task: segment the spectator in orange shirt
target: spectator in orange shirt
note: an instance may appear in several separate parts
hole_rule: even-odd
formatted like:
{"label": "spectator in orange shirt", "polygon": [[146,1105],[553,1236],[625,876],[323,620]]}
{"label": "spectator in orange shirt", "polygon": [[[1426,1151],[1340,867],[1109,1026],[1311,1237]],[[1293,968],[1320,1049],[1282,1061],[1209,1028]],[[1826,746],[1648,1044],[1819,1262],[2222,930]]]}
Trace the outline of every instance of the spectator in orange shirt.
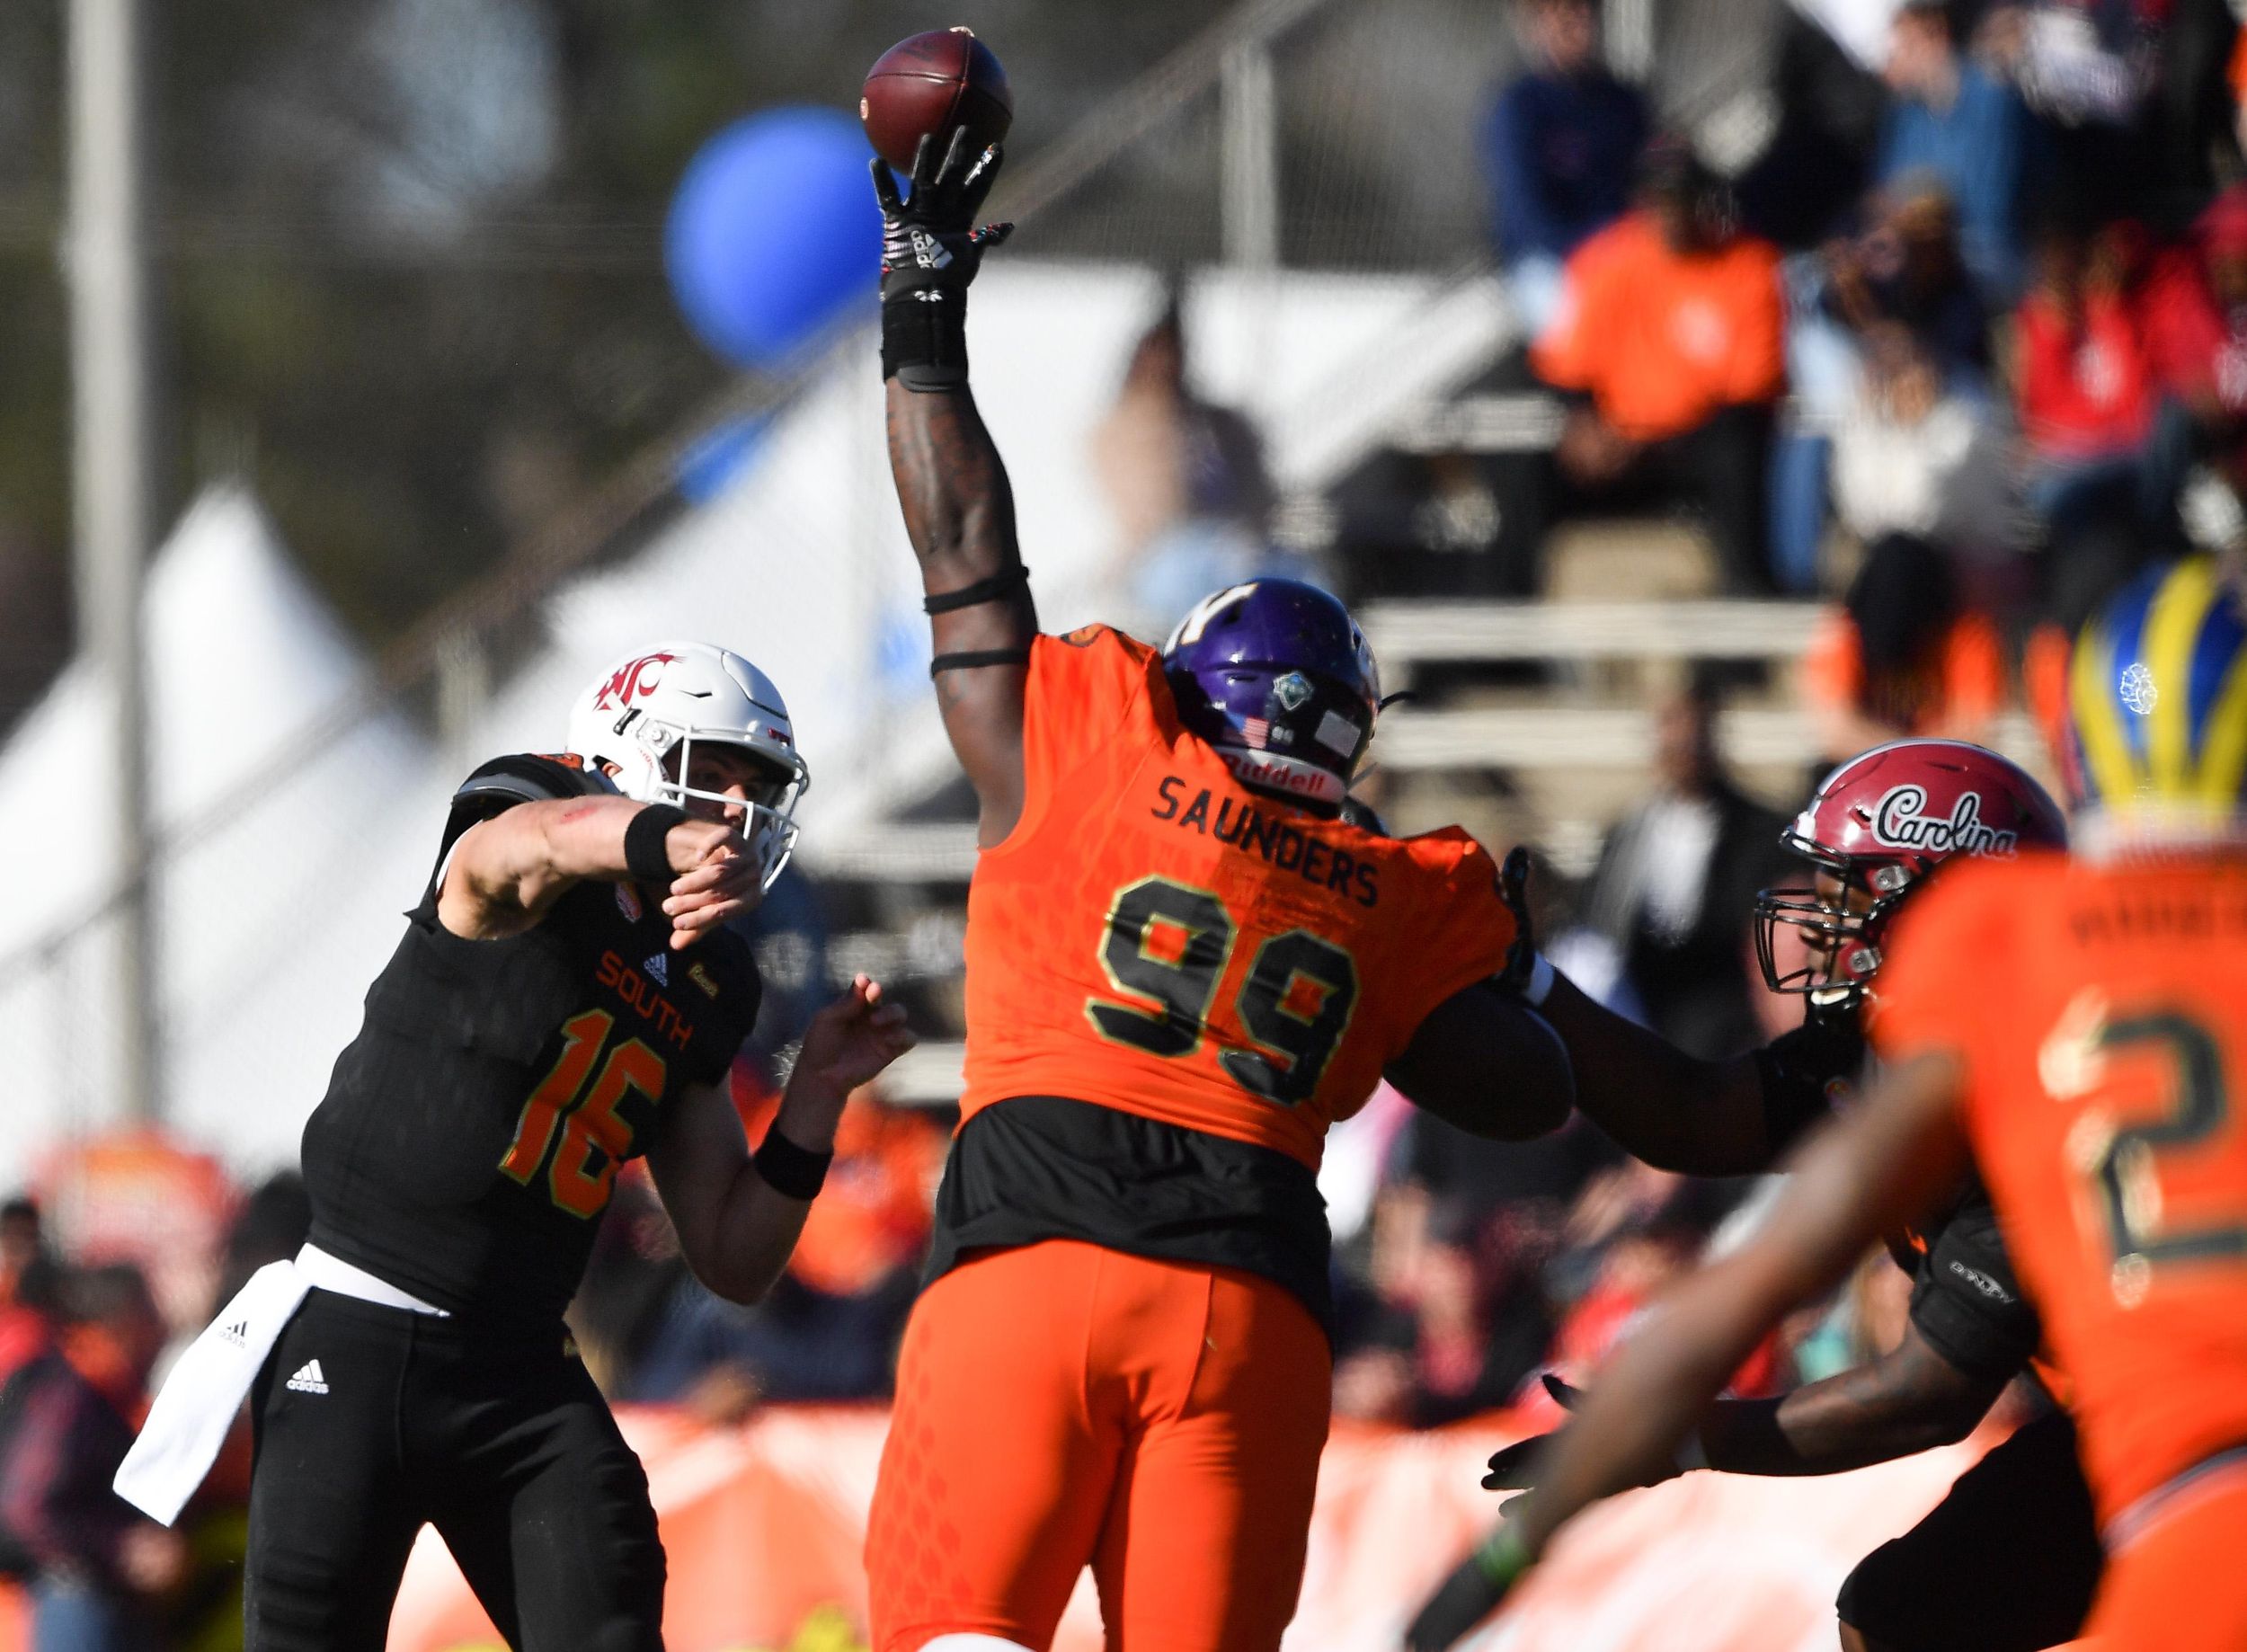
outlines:
{"label": "spectator in orange shirt", "polygon": [[1505,582],[1518,595],[1534,589],[1538,549],[1550,521],[1593,501],[1684,498],[1700,510],[1736,591],[1771,590],[1765,529],[1766,474],[1773,406],[1783,386],[1783,306],[1777,248],[1738,231],[1729,189],[1674,139],[1650,149],[1635,210],[1584,243],[1568,262],[1560,314],[1529,354],[1532,371],[1571,403],[1559,442],[1546,462],[1517,468],[1514,498],[1500,506],[1514,525],[1500,543]]}
{"label": "spectator in orange shirt", "polygon": [[1825,759],[1835,763],[1877,745],[1908,736],[1944,737],[1985,743],[2006,690],[1999,633],[1988,617],[1963,606],[1956,577],[1946,557],[1926,541],[1898,533],[1872,546],[1840,609],[1826,616],[1804,662],[1804,690]]}

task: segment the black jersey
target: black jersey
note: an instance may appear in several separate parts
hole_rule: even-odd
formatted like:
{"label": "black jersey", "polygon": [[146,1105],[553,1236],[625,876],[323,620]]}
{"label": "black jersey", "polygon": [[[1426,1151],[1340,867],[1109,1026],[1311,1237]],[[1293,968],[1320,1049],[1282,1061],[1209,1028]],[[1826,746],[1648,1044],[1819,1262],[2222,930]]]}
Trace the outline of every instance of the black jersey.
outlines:
{"label": "black jersey", "polygon": [[[756,1017],[761,986],[744,942],[723,930],[679,953],[668,950],[671,927],[657,901],[629,882],[577,884],[528,931],[499,940],[465,940],[440,924],[433,876],[395,955],[369,990],[361,1031],[338,1059],[328,1091],[303,1133],[303,1167],[313,1211],[312,1242],[442,1309],[484,1321],[554,1323],[576,1289],[619,1166],[644,1150],[665,1109],[687,1085],[721,1083]],[[476,821],[532,797],[602,794],[606,780],[554,759],[514,757],[484,766],[457,794],[442,850]]]}

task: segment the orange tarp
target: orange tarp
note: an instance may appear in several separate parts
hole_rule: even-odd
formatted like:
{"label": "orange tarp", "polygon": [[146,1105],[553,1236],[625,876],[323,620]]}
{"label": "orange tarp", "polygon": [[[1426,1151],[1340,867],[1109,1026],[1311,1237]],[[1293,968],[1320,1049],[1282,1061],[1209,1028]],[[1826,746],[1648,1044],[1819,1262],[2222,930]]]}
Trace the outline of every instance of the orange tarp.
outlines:
{"label": "orange tarp", "polygon": [[[1990,1441],[1986,1440],[1836,1478],[1777,1480],[1701,1473],[1619,1498],[1581,1521],[1519,1593],[1507,1616],[1462,1644],[1461,1652],[1795,1652],[1834,1646],[1832,1599],[1843,1576],[1865,1550],[1911,1526]],[[739,1429],[708,1430],[665,1410],[628,1409],[620,1420],[646,1466],[670,1559],[665,1638],[671,1652],[861,1652],[866,1595],[858,1554],[887,1413],[871,1407],[769,1409]],[[1338,1426],[1323,1460],[1304,1590],[1286,1652],[1393,1652],[1417,1603],[1494,1515],[1497,1500],[1476,1485],[1485,1457],[1520,1433],[1499,1417],[1425,1434]],[[388,1652],[491,1652],[501,1644],[434,1532],[425,1530],[411,1559],[393,1622]],[[1101,1635],[1088,1577],[1066,1613],[1053,1652],[1098,1652]],[[13,1602],[0,1589],[0,1652],[19,1652],[30,1643]]]}
{"label": "orange tarp", "polygon": [[[1828,1479],[1762,1479],[1701,1474],[1618,1499],[1580,1523],[1518,1596],[1518,1610],[1467,1645],[1493,1652],[1779,1652],[1833,1645],[1832,1601],[1842,1577],[1866,1550],[1911,1526],[1979,1451],[1973,1444]],[[738,1430],[706,1431],[665,1412],[626,1412],[624,1429],[646,1464],[671,1563],[665,1638],[671,1652],[857,1652],[866,1603],[858,1555],[886,1414],[869,1408],[773,1409]],[[1288,1652],[1392,1652],[1417,1601],[1493,1516],[1497,1500],[1476,1485],[1485,1457],[1518,1432],[1493,1419],[1425,1434],[1339,1427],[1324,1457],[1302,1603],[1286,1641]],[[411,1562],[393,1626],[389,1652],[459,1652],[499,1645],[434,1533],[426,1530]],[[1088,1577],[1067,1613],[1053,1652],[1098,1652],[1099,1624]]]}

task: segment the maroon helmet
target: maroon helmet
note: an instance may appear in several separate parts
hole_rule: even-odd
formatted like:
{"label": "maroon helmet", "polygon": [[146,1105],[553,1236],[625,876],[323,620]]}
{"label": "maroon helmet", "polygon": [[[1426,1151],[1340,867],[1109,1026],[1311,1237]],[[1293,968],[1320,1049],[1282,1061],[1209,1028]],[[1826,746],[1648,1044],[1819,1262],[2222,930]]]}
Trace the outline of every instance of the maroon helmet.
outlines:
{"label": "maroon helmet", "polygon": [[[2065,847],[2065,817],[2043,787],[2019,766],[1994,752],[1963,742],[1913,738],[1878,746],[1835,768],[1781,837],[1782,844],[1832,877],[1833,885],[1766,889],[1757,898],[1756,942],[1767,987],[1775,991],[1830,995],[1835,1008],[1857,1002],[1879,964],[1884,934],[1913,884],[1953,854],[2009,857],[2023,847]],[[1814,942],[1810,963],[1782,972],[1775,947],[1781,923],[1804,929]]]}

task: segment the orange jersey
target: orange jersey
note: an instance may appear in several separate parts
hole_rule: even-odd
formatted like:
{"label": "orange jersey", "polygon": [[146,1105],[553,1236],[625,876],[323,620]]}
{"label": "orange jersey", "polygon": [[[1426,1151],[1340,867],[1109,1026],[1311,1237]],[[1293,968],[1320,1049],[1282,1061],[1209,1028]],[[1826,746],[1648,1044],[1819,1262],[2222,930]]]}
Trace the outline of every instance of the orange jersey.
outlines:
{"label": "orange jersey", "polygon": [[2038,853],[2011,862],[1972,860],[1939,877],[1904,916],[1880,976],[1874,1038],[1890,1059],[1943,1049],[1965,1063],[1964,1121],[2022,1280],[2040,1307],[2050,1346],[2072,1382],[2088,1474],[2104,1519],[2210,1454],[2247,1442],[2247,857],[2102,866]]}
{"label": "orange jersey", "polygon": [[982,854],[970,889],[967,933],[966,1052],[963,1122],[997,1100],[1031,1095],[1063,1097],[1282,1151],[1315,1169],[1328,1124],[1356,1111],[1435,1005],[1500,968],[1514,932],[1489,856],[1457,829],[1399,840],[1252,795],[1237,783],[1215,750],[1181,727],[1157,653],[1108,627],[1092,626],[1034,641],[1026,693],[1024,813],[1007,840]]}

